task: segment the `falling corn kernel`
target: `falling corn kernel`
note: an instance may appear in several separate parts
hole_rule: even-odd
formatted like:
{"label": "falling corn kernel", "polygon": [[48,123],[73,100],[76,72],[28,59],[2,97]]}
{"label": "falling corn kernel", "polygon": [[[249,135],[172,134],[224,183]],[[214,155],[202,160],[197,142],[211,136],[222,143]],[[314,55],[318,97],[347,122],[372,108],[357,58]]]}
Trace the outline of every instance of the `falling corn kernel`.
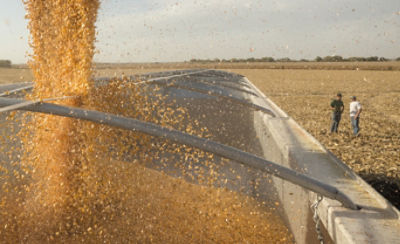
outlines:
{"label": "falling corn kernel", "polygon": [[[22,128],[16,136],[21,142],[21,156],[16,163],[25,170],[23,178],[18,170],[7,173],[12,178],[2,185],[0,212],[0,242],[11,243],[75,242],[92,243],[140,243],[144,242],[171,243],[207,242],[292,243],[292,239],[281,219],[264,205],[245,195],[213,186],[217,182],[228,184],[227,178],[219,172],[219,166],[213,163],[213,155],[188,146],[181,146],[162,139],[155,139],[140,133],[73,119],[41,114],[26,113],[8,118],[16,123],[16,117],[21,116]],[[124,77],[110,79],[105,85],[97,86],[92,79],[92,60],[94,52],[95,26],[99,0],[25,0],[33,53],[29,64],[34,74],[35,84],[33,92],[27,95],[28,100],[72,96],[72,98],[55,101],[59,104],[86,108],[138,119],[207,138],[208,131],[198,121],[191,119],[185,108],[170,102],[156,89],[148,91],[136,84],[141,81]],[[194,184],[145,167],[148,162],[158,163],[156,167],[169,167],[165,154],[179,154],[175,163],[183,178],[195,180],[202,184]],[[266,232],[265,226],[272,226]]]}

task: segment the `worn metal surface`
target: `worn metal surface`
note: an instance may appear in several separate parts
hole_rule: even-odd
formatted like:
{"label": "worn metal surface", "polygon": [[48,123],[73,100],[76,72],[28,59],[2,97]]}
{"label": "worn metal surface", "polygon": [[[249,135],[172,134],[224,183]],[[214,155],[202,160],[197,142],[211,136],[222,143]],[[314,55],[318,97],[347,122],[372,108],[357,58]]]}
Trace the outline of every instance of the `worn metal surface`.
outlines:
{"label": "worn metal surface", "polygon": [[[275,117],[252,109],[245,105],[216,96],[212,96],[196,91],[165,85],[149,84],[150,87],[161,87],[161,92],[168,94],[170,98],[177,101],[177,106],[184,106],[188,108],[190,116],[209,128],[213,140],[235,147],[306,175],[339,189],[347,195],[358,205],[362,206],[361,210],[356,211],[344,208],[339,202],[324,198],[319,205],[318,212],[324,240],[330,239],[336,243],[398,243],[400,238],[400,227],[399,212],[370,186],[356,175],[303,129],[299,125],[248,81],[245,77],[231,73],[212,70],[203,71],[199,70],[173,71],[147,74],[133,77],[131,81],[155,79],[162,80],[168,77],[181,83],[188,79],[191,84],[195,82],[208,85],[216,86],[227,91],[233,90],[239,98],[269,109],[274,113]],[[262,181],[256,189],[254,182],[266,178],[261,177],[261,170],[250,170],[245,167],[238,167],[234,158],[228,167],[234,168],[235,174],[230,177],[228,181],[238,181],[238,185],[228,187],[235,190],[245,189],[243,192],[261,201],[279,202],[279,210],[293,234],[297,243],[318,243],[313,217],[310,205],[315,202],[317,195],[302,187],[277,177],[271,177],[266,181]],[[171,162],[177,162],[170,154],[165,156],[171,156]],[[241,176],[241,180],[237,180],[237,175]]]}
{"label": "worn metal surface", "polygon": [[[202,138],[179,131],[154,124],[133,119],[105,113],[101,112],[57,105],[56,104],[32,102],[20,99],[4,98],[0,98],[0,106],[15,106],[15,109],[34,112],[38,112],[61,116],[81,119],[117,127],[122,129],[138,131],[154,136],[165,138],[177,143],[189,145],[241,163],[252,168],[260,170],[301,186],[304,188],[320,194],[326,197],[337,200],[342,203],[345,207],[356,210],[359,208],[346,195],[336,188],[292,170],[261,158],[257,156],[226,145],[221,144],[217,142]],[[25,106],[17,106],[21,104]]]}

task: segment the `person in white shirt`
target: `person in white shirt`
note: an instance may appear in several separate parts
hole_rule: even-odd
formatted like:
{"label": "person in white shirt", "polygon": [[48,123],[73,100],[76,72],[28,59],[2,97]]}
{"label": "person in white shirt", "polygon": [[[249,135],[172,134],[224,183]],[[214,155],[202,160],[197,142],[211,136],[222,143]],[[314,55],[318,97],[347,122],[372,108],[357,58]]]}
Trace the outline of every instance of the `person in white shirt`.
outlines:
{"label": "person in white shirt", "polygon": [[350,118],[353,131],[354,135],[358,135],[360,130],[359,125],[360,114],[362,110],[362,108],[360,102],[358,102],[355,96],[353,96],[351,97],[352,101],[350,104]]}

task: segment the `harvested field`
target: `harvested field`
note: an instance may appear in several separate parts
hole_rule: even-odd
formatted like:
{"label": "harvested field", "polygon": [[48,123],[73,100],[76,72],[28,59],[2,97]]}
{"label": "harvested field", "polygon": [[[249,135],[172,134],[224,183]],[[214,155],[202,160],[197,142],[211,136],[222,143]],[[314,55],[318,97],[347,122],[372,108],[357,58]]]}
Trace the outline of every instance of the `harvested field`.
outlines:
{"label": "harvested field", "polygon": [[31,70],[26,68],[0,68],[0,84],[12,83],[28,81],[32,81],[33,80],[33,76]]}
{"label": "harvested field", "polygon": [[[99,68],[94,71],[94,77],[105,77],[103,76],[111,77],[119,77],[123,75],[131,75],[143,73],[152,72],[165,71],[169,69],[165,68],[156,68],[158,67],[150,68],[146,68],[138,66],[133,68],[128,68],[128,69],[121,67],[118,66],[114,67],[105,67]],[[18,68],[0,68],[0,84],[14,83],[28,81],[33,81],[33,75],[30,69],[26,67],[20,67]],[[168,68],[172,70],[174,68]]]}
{"label": "harvested field", "polygon": [[[400,198],[399,194],[400,182],[400,72],[396,71],[307,70],[258,70],[236,69],[231,71],[245,75],[270,98],[324,145],[396,206],[400,209]],[[330,102],[335,96],[337,92],[342,92],[346,109],[339,128],[339,134],[329,135],[330,119]],[[360,122],[361,136],[355,138],[351,132],[348,108],[352,94],[357,96],[363,107]]]}
{"label": "harvested field", "polygon": [[121,69],[139,69],[137,68],[146,69],[190,69],[196,67],[196,68],[215,69],[300,69],[323,70],[400,70],[400,62],[396,61],[386,62],[199,62],[193,63],[189,62],[177,63],[129,63],[115,64],[99,63],[95,64],[96,69],[103,69],[105,68],[112,69],[116,68]]}

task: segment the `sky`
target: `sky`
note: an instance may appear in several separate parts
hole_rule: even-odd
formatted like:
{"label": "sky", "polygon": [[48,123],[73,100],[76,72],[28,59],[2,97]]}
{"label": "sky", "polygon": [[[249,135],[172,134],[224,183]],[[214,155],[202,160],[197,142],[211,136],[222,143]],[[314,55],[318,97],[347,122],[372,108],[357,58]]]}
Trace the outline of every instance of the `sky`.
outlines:
{"label": "sky", "polygon": [[[265,57],[301,59],[313,59],[317,56],[340,55],[344,57],[359,56],[375,56],[391,58],[400,57],[400,0],[222,0],[102,0],[97,23],[97,35],[95,61],[100,62],[159,62],[182,61],[193,59],[221,59],[258,57]],[[28,44],[29,33],[22,0],[0,0],[1,5],[0,12],[0,59],[8,59],[15,63],[25,63],[31,51]]]}

